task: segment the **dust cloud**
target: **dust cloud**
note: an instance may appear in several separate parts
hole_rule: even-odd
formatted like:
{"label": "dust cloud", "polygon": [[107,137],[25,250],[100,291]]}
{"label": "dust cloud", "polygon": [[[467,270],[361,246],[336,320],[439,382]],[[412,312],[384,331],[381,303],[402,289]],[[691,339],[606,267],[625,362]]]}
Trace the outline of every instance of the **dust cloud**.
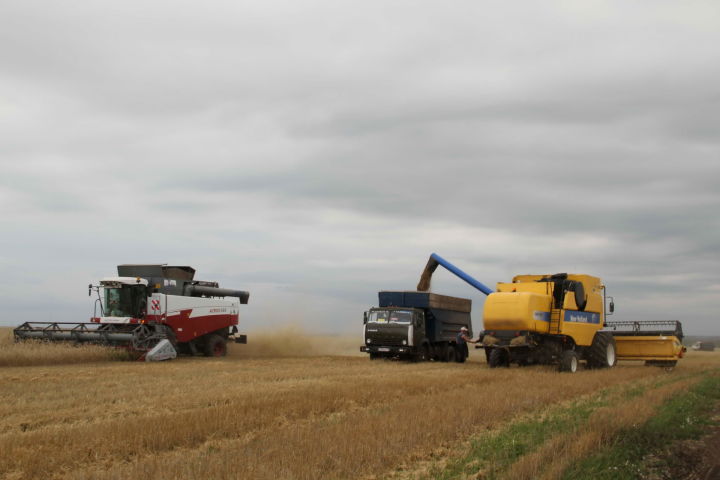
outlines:
{"label": "dust cloud", "polygon": [[268,330],[252,331],[248,333],[248,344],[230,344],[228,355],[235,357],[286,357],[309,356],[358,356],[362,355],[359,349],[363,339],[357,335],[314,335],[307,332],[297,325],[286,325]]}

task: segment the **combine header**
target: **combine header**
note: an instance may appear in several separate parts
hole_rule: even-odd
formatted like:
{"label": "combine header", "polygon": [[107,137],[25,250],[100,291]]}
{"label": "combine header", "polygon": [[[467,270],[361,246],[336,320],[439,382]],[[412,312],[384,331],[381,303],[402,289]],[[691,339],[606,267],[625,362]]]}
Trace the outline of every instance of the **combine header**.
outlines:
{"label": "combine header", "polygon": [[138,353],[147,361],[167,360],[180,354],[193,354],[202,353],[207,356],[225,356],[227,349],[226,342],[231,339],[239,343],[246,343],[246,335],[236,336],[240,304],[248,304],[249,292],[220,288],[218,283],[194,280],[195,269],[187,266],[147,265],[118,265],[118,277],[103,278],[98,285],[89,285],[88,294],[96,293],[94,313],[89,323],[27,322],[14,329],[15,340],[37,339],[47,341],[66,341],[78,343],[94,343],[125,348]]}
{"label": "combine header", "polygon": [[681,322],[674,320],[666,320],[664,321],[613,321],[605,322],[605,330],[613,335],[617,348],[617,356],[619,360],[634,360],[645,361],[645,365],[662,367],[669,371],[676,366],[677,360],[683,357],[687,349],[682,345],[683,335]]}

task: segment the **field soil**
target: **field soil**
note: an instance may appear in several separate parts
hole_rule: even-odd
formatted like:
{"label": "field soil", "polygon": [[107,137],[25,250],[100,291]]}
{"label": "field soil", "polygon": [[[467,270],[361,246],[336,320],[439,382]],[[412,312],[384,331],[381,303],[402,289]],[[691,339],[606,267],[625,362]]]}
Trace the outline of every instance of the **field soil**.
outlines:
{"label": "field soil", "polygon": [[471,360],[464,364],[371,361],[360,353],[357,337],[308,337],[296,328],[249,336],[249,345],[231,345],[227,358],[187,357],[160,363],[122,361],[115,351],[94,347],[87,349],[56,345],[12,344],[9,329],[0,333],[0,479],[115,479],[138,478],[169,479],[285,479],[422,477],[430,466],[461,451],[470,436],[480,437],[524,416],[541,417],[551,407],[592,398],[609,389],[661,382],[672,376],[687,377],[720,365],[720,355],[693,351],[673,372],[629,363],[610,370],[582,370],[575,374],[561,374],[549,367],[487,369],[481,351],[471,351]]}
{"label": "field soil", "polygon": [[709,428],[705,435],[699,439],[679,441],[674,443],[661,452],[650,456],[644,460],[647,470],[647,480],[720,480],[720,458],[718,454],[720,450],[720,425],[716,424],[720,421],[720,405],[718,405],[714,415],[715,425]]}

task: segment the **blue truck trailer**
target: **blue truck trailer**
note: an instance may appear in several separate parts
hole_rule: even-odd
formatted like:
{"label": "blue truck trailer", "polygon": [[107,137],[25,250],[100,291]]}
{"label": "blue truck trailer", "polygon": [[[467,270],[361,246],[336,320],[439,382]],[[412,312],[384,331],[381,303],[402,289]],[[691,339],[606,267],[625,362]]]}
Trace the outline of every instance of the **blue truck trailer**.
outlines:
{"label": "blue truck trailer", "polygon": [[419,291],[382,291],[378,293],[379,299],[378,307],[372,308],[364,314],[364,345],[359,348],[370,355],[370,359],[391,358],[419,361],[434,360],[448,362],[464,362],[468,356],[467,343],[458,344],[455,339],[463,326],[468,329],[467,335],[472,337],[471,313],[471,300]]}

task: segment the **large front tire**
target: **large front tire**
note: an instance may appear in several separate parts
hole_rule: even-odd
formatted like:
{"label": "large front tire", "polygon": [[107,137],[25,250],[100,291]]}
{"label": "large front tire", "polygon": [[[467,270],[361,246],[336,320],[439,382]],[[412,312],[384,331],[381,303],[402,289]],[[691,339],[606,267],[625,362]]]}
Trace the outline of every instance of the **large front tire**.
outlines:
{"label": "large front tire", "polygon": [[488,362],[490,368],[509,367],[509,357],[508,353],[505,349],[499,348],[493,348],[489,355]]}
{"label": "large front tire", "polygon": [[607,332],[597,332],[594,337],[588,352],[588,365],[592,368],[610,368],[616,365],[617,361],[616,350],[616,343],[613,336]]}

